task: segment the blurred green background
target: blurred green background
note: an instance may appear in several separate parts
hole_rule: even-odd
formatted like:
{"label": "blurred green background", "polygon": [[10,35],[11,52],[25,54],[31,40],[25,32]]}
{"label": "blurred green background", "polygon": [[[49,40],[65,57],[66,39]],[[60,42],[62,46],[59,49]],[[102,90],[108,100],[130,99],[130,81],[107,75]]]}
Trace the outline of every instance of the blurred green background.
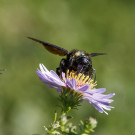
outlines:
{"label": "blurred green background", "polygon": [[135,132],[135,117],[134,119],[135,111],[135,89],[134,91],[135,62],[135,0],[112,0],[114,1],[106,0],[84,0],[86,1],[78,0],[11,0],[0,0],[0,69],[7,69],[0,76],[0,135],[30,135],[36,133],[44,133],[43,125],[48,125],[53,121],[54,111],[59,110],[58,106],[58,94],[55,89],[48,89],[39,79],[35,72],[39,65],[39,63],[43,63],[49,70],[57,68],[62,57],[53,55],[47,51],[40,45],[26,38],[28,36],[58,45],[68,50],[76,49],[85,50],[88,52],[104,52],[108,55],[93,58],[93,66],[96,70],[97,74],[98,87],[103,87],[107,88],[107,93],[115,92],[116,96],[113,98],[115,102],[110,104],[116,108],[111,110],[108,116],[105,114],[101,114],[97,111],[89,104],[87,102],[83,102],[81,106],[76,110],[70,112],[74,115],[73,123],[77,123],[81,119],[85,119],[90,116],[95,117],[98,121],[98,126],[96,129],[96,135],[133,135]]}

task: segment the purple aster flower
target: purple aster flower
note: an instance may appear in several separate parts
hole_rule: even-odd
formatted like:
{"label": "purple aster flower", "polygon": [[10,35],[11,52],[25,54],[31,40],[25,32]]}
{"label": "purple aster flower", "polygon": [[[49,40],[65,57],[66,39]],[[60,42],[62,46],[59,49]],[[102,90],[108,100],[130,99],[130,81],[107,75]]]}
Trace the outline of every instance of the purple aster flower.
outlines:
{"label": "purple aster flower", "polygon": [[42,82],[43,82],[48,86],[46,87],[52,88],[56,88],[58,92],[63,92],[61,91],[66,89],[65,88],[81,95],[81,99],[84,100],[88,101],[89,103],[93,105],[95,109],[96,109],[101,113],[106,112],[104,113],[109,114],[104,110],[106,110],[110,111],[112,107],[113,108],[115,107],[109,106],[109,104],[114,101],[111,99],[109,99],[115,95],[115,93],[112,93],[107,95],[103,94],[106,90],[107,89],[103,88],[95,89],[96,83],[88,76],[84,76],[86,75],[79,73],[78,75],[75,71],[69,72],[69,69],[66,73],[62,73],[60,77],[56,74],[53,70],[49,71],[48,70],[43,64],[40,64],[40,71],[39,68],[36,72]]}

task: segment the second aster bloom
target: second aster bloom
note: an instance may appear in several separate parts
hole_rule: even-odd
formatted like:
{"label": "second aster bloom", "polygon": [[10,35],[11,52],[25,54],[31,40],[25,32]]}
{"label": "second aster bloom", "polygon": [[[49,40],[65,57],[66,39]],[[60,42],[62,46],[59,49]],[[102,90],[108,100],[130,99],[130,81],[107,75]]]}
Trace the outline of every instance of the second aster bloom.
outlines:
{"label": "second aster bloom", "polygon": [[52,70],[50,71],[42,64],[40,64],[40,71],[39,68],[36,72],[42,82],[43,82],[50,88],[56,88],[58,92],[62,93],[61,94],[61,98],[65,99],[67,101],[64,101],[64,105],[67,105],[67,107],[71,107],[71,109],[73,108],[72,105],[74,101],[76,105],[82,100],[86,100],[87,101],[94,106],[94,108],[98,110],[101,113],[106,112],[104,113],[108,114],[105,110],[111,111],[110,110],[115,107],[109,106],[109,104],[114,101],[111,99],[109,99],[115,95],[115,93],[107,94],[108,95],[102,94],[107,90],[104,88],[95,89],[96,84],[89,76],[85,76],[85,75],[80,73],[78,74],[72,70],[70,73],[68,69],[66,73],[62,73],[60,77]]}

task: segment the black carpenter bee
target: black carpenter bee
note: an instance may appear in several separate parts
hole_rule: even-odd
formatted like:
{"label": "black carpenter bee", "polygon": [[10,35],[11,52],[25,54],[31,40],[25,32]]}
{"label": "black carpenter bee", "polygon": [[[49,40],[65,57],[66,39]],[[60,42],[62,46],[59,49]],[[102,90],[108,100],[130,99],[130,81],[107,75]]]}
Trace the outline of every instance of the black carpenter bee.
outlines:
{"label": "black carpenter bee", "polygon": [[66,73],[67,70],[72,71],[72,70],[77,72],[78,73],[84,73],[82,74],[87,75],[91,78],[93,77],[93,76],[95,72],[95,76],[94,80],[96,79],[96,75],[95,71],[92,67],[92,63],[91,58],[92,57],[100,55],[104,55],[104,53],[91,53],[91,54],[84,52],[86,51],[74,50],[70,51],[70,52],[62,48],[52,44],[41,41],[34,38],[28,37],[30,39],[40,43],[50,52],[57,55],[62,56],[66,56],[66,58],[64,58],[60,61],[60,65],[59,66],[56,70],[56,73],[60,76],[62,72]]}

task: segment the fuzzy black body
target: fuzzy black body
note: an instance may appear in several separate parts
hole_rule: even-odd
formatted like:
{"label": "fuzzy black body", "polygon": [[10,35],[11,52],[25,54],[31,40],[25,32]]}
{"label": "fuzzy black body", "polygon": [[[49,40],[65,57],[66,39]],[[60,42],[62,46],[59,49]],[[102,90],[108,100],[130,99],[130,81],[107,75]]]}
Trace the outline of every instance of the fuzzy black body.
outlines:
{"label": "fuzzy black body", "polygon": [[[94,73],[95,70],[92,68],[92,64],[91,57],[97,56],[100,55],[104,55],[104,53],[91,53],[91,54],[84,52],[86,51],[74,50],[70,51],[70,52],[62,48],[52,44],[44,42],[34,38],[28,37],[28,38],[40,43],[50,52],[57,55],[62,56],[66,56],[66,58],[64,58],[60,61],[60,65],[59,66],[56,70],[56,72],[60,77],[62,72],[66,73],[68,71],[66,70],[72,71],[72,70],[77,72],[77,74],[82,73],[85,75],[87,75],[91,78],[93,77]],[[95,76],[94,81],[96,78],[96,74],[95,72]]]}
{"label": "fuzzy black body", "polygon": [[60,76],[62,72],[66,73],[67,70],[72,71],[72,70],[77,72],[78,73],[82,73],[86,75],[89,75],[91,78],[93,75],[93,73],[92,62],[90,58],[89,54],[84,51],[76,50],[71,50],[73,51],[69,52],[69,55],[68,53],[65,59],[63,58],[61,61],[59,66],[56,71],[59,76]]}

